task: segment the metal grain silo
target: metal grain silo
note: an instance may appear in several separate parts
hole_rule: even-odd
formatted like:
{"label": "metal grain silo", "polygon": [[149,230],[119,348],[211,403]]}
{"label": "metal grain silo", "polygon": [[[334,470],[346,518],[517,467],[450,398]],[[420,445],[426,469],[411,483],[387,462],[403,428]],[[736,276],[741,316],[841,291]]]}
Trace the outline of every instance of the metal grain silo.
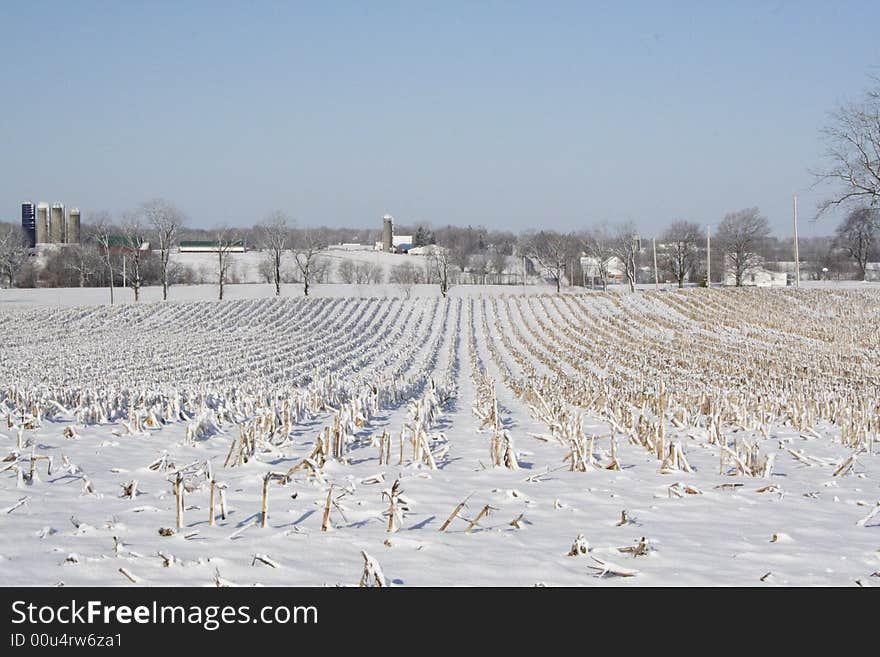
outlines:
{"label": "metal grain silo", "polygon": [[80,244],[81,239],[80,234],[80,212],[78,208],[72,208],[69,213],[66,226],[67,230],[66,237],[66,242],[69,244]]}
{"label": "metal grain silo", "polygon": [[56,244],[64,243],[65,225],[64,208],[62,204],[56,203],[51,206],[51,211],[49,232],[50,242]]}
{"label": "metal grain silo", "polygon": [[45,244],[49,242],[49,221],[48,217],[49,213],[49,207],[47,203],[42,202],[37,205],[36,224],[36,244]]}
{"label": "metal grain silo", "polygon": [[36,216],[35,212],[36,206],[32,201],[22,203],[22,212],[21,225],[27,246],[32,249],[36,243]]}

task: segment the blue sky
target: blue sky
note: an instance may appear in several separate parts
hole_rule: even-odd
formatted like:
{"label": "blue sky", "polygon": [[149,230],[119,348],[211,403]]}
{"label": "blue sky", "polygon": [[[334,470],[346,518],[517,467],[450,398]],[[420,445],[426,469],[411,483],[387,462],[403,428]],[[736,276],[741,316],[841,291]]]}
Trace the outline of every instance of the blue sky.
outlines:
{"label": "blue sky", "polygon": [[[791,194],[797,191],[804,219],[822,194],[809,189],[822,149],[818,132],[837,103],[858,97],[880,67],[880,3],[874,2],[412,2],[54,2],[0,2],[0,146],[0,218],[16,220],[21,200],[62,201],[88,212],[105,209],[118,213],[156,195],[176,201],[195,226],[252,224],[276,208],[287,210],[301,225],[378,226],[381,215],[389,211],[398,221],[467,224],[518,230],[531,227],[582,228],[603,221],[632,220],[648,235],[677,217],[715,224],[727,211],[758,205],[780,235],[791,233]],[[833,217],[816,226],[804,222],[802,234],[825,234],[833,230]]]}

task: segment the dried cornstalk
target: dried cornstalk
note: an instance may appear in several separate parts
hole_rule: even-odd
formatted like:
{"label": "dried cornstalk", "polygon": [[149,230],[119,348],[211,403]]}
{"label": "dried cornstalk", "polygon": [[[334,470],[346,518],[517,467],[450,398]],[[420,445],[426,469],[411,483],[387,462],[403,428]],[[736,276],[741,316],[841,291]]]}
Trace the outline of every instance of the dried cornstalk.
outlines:
{"label": "dried cornstalk", "polygon": [[387,496],[389,500],[389,507],[387,513],[388,517],[387,532],[390,533],[396,532],[402,524],[400,496],[401,492],[399,478],[393,484],[390,490],[384,492],[383,495]]}
{"label": "dried cornstalk", "polygon": [[578,556],[587,554],[589,551],[589,544],[585,537],[579,533],[566,556]]}
{"label": "dried cornstalk", "polygon": [[176,528],[179,529],[183,527],[184,502],[183,479],[182,473],[178,472],[174,482],[174,489],[176,509]]}
{"label": "dried cornstalk", "polygon": [[475,526],[476,526],[480,519],[487,515],[492,507],[487,504],[483,508],[477,516],[470,522],[468,526],[465,530],[465,533],[470,533]]}
{"label": "dried cornstalk", "polygon": [[360,551],[364,561],[363,570],[359,586],[362,587],[387,587],[387,583],[383,572],[378,562],[365,551]]}
{"label": "dried cornstalk", "polygon": [[215,493],[216,483],[213,477],[210,481],[209,504],[209,526],[214,526],[215,522]]}
{"label": "dried cornstalk", "polygon": [[322,532],[326,532],[328,528],[328,523],[330,515],[330,511],[332,500],[333,485],[331,485],[328,490],[328,492],[323,514],[321,529]]}
{"label": "dried cornstalk", "polygon": [[466,507],[467,500],[469,500],[473,493],[469,495],[457,505],[451,514],[441,526],[438,531],[442,532],[446,530],[446,529],[457,516],[462,509]]}

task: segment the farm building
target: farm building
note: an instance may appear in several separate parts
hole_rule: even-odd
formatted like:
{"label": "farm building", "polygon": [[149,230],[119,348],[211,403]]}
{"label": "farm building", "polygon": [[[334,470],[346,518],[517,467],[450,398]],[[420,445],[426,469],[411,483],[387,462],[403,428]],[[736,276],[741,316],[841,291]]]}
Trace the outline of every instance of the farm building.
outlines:
{"label": "farm building", "polygon": [[413,247],[413,235],[393,235],[391,238],[391,245],[390,249],[385,249],[382,241],[380,241],[375,243],[374,250],[381,251],[387,251],[393,253],[408,253]]}
{"label": "farm building", "polygon": [[[584,280],[585,284],[594,286],[602,284],[599,271],[598,262],[596,258],[588,256],[581,256],[580,261],[581,267],[584,274]],[[625,279],[625,270],[623,262],[615,256],[610,259],[607,265],[607,284],[623,283]]]}
{"label": "farm building", "polygon": [[[759,266],[750,269],[744,273],[741,282],[742,286],[769,287],[786,286],[788,283],[788,274],[783,271],[781,272],[771,271]],[[729,270],[725,270],[724,283],[727,286],[735,286],[735,276],[733,272]]]}

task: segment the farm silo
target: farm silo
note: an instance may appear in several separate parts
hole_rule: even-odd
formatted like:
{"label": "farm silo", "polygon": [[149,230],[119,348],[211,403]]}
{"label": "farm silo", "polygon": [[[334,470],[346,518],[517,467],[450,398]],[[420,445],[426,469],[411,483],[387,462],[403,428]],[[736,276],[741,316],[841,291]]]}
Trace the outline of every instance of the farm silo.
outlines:
{"label": "farm silo", "polygon": [[64,242],[65,228],[64,208],[62,204],[54,203],[51,208],[49,235],[51,243],[60,244]]}
{"label": "farm silo", "polygon": [[49,242],[49,207],[47,203],[42,202],[37,205],[36,222],[36,244],[45,244]]}
{"label": "farm silo", "polygon": [[36,205],[29,201],[21,204],[22,211],[21,226],[28,247],[33,248],[36,243],[36,219],[35,211]]}
{"label": "farm silo", "polygon": [[385,214],[383,218],[382,243],[382,250],[389,253],[392,249],[393,239],[393,216]]}
{"label": "farm silo", "polygon": [[66,242],[69,244],[80,244],[80,212],[78,208],[72,208],[69,213],[67,221],[67,225]]}

